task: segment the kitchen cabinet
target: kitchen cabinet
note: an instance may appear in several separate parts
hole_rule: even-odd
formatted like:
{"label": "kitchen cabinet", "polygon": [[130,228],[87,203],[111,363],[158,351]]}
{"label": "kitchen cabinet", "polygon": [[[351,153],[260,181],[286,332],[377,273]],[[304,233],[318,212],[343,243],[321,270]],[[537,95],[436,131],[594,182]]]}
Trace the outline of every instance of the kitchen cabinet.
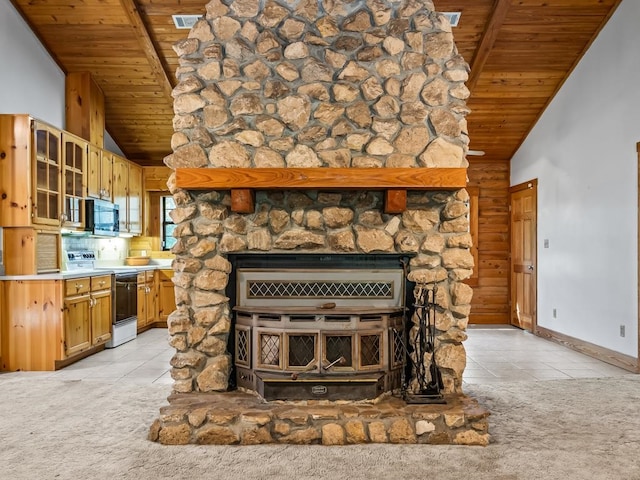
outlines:
{"label": "kitchen cabinet", "polygon": [[[90,316],[91,298],[89,292],[90,287],[89,278],[83,278],[70,281],[66,281],[64,305],[64,352],[66,357],[70,357],[91,347],[91,331]],[[69,294],[69,291],[75,289],[75,293]]]}
{"label": "kitchen cabinet", "polygon": [[113,159],[113,181],[112,185],[113,191],[113,202],[119,206],[119,231],[123,233],[128,232],[127,225],[127,201],[128,179],[128,164],[127,160],[114,154]]}
{"label": "kitchen cabinet", "polygon": [[113,154],[94,145],[89,144],[87,176],[87,196],[89,197],[101,199],[109,201],[113,201],[112,184],[113,178]]}
{"label": "kitchen cabinet", "polygon": [[112,279],[111,275],[91,277],[91,339],[92,346],[104,343],[111,339],[112,335],[113,306],[112,285]]}
{"label": "kitchen cabinet", "polygon": [[114,155],[113,168],[113,187],[114,203],[118,204],[120,208],[120,233],[141,234],[142,228],[142,167],[139,166],[121,157]]}
{"label": "kitchen cabinet", "polygon": [[129,167],[128,207],[128,232],[139,236],[142,232],[143,179],[143,170],[141,166],[130,162]]}
{"label": "kitchen cabinet", "polygon": [[8,227],[53,226],[59,227],[61,223],[61,167],[62,163],[61,144],[61,130],[34,119],[27,115],[16,115],[2,114],[0,118],[0,189],[2,193],[0,200],[0,226]]}
{"label": "kitchen cabinet", "polygon": [[61,219],[60,205],[61,201],[61,145],[61,131],[34,120],[32,127],[34,132],[35,150],[34,148],[35,157],[32,162],[34,171],[33,175],[34,181],[33,190],[34,194],[33,223],[47,225],[60,225]]}
{"label": "kitchen cabinet", "polygon": [[84,201],[86,186],[86,174],[89,146],[87,142],[81,138],[63,131],[62,136],[62,148],[63,158],[62,181],[64,195],[62,205],[62,226],[80,228],[84,226],[85,215],[84,206]]}
{"label": "kitchen cabinet", "polygon": [[65,281],[64,315],[65,353],[70,357],[93,346],[104,343],[111,338],[112,311],[111,274],[93,277],[84,277]]}
{"label": "kitchen cabinet", "polygon": [[172,279],[174,273],[173,270],[164,269],[157,271],[158,279],[158,321],[163,322],[167,322],[169,315],[176,309],[175,300],[175,293],[174,286]]}
{"label": "kitchen cabinet", "polygon": [[155,273],[153,270],[143,271],[138,273],[137,284],[137,297],[138,323],[137,328],[139,333],[151,327],[156,320],[157,316],[157,290],[155,280]]}
{"label": "kitchen cabinet", "polygon": [[43,371],[56,370],[104,348],[104,343],[111,338],[112,303],[111,274],[67,279],[45,280],[36,279],[0,281],[0,288],[3,301],[0,307],[0,336],[2,356],[0,366],[1,371]]}
{"label": "kitchen cabinet", "polygon": [[[2,326],[5,321],[5,314],[3,306],[5,302],[4,297],[4,288],[2,288],[2,282],[0,282],[0,371],[2,368],[3,362],[2,358],[3,354],[3,343],[2,339],[3,335],[2,330],[3,330]],[[0,240],[1,242],[1,237]]]}
{"label": "kitchen cabinet", "polygon": [[52,229],[32,227],[8,227],[3,229],[4,239],[4,252],[5,274],[10,275],[29,275],[41,273],[53,273],[59,271],[61,262],[60,254],[61,250],[61,237],[59,229]]}
{"label": "kitchen cabinet", "polygon": [[56,364],[67,358],[64,348],[63,319],[64,280],[34,280],[14,281],[0,281],[0,287],[3,291],[2,321],[0,325],[2,344],[2,362],[0,369],[4,371],[33,371],[56,370]]}
{"label": "kitchen cabinet", "polygon": [[58,271],[60,266],[60,227],[82,228],[84,221],[84,194],[88,143],[82,139],[46,124],[27,115],[6,115],[0,115],[0,190],[3,194],[0,198],[0,225],[6,229],[5,242],[6,274],[32,274]]}

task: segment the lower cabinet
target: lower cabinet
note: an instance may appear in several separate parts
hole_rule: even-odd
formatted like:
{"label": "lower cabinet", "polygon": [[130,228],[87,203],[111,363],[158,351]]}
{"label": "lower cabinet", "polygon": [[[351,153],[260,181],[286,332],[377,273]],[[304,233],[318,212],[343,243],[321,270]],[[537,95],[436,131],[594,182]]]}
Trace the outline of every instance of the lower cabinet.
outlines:
{"label": "lower cabinet", "polygon": [[110,275],[91,277],[91,329],[92,345],[96,345],[104,343],[111,339],[112,335],[113,304],[112,291],[112,278]]}
{"label": "lower cabinet", "polygon": [[95,346],[107,342],[111,337],[112,306],[111,281],[111,274],[93,277],[85,277],[65,281],[64,317],[65,355],[69,357]]}
{"label": "lower cabinet", "polygon": [[137,299],[138,321],[137,328],[138,332],[144,331],[152,326],[156,322],[157,316],[157,291],[155,279],[155,271],[149,270],[138,273],[137,284]]}
{"label": "lower cabinet", "polygon": [[99,349],[111,336],[112,293],[110,275],[62,280],[14,280],[0,281],[3,297],[0,327],[0,333],[2,357],[0,371],[45,371],[56,370]]}
{"label": "lower cabinet", "polygon": [[172,279],[173,275],[173,270],[158,270],[158,321],[163,322],[167,322],[169,315],[176,309],[175,298],[175,291]]}
{"label": "lower cabinet", "polygon": [[86,295],[70,297],[66,297],[64,301],[64,352],[66,357],[70,357],[91,347],[90,307],[91,303],[90,295],[87,293]]}

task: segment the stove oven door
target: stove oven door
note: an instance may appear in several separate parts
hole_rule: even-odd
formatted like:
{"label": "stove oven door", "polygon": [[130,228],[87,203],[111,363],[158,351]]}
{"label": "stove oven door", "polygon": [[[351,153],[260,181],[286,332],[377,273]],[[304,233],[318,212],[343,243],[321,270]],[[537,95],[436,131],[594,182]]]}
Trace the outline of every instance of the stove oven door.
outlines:
{"label": "stove oven door", "polygon": [[137,275],[134,273],[124,273],[115,275],[115,280],[116,285],[115,290],[115,324],[126,321],[137,316]]}

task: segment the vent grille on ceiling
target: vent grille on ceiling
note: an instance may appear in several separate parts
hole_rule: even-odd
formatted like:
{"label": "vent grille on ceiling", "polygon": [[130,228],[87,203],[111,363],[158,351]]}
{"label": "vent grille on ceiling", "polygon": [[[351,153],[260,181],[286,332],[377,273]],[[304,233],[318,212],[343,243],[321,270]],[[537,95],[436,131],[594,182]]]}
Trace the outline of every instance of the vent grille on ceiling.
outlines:
{"label": "vent grille on ceiling", "polygon": [[452,27],[457,27],[461,16],[461,12],[442,12],[442,14],[448,18]]}
{"label": "vent grille on ceiling", "polygon": [[172,15],[173,21],[177,29],[191,29],[195,24],[202,16],[200,15]]}

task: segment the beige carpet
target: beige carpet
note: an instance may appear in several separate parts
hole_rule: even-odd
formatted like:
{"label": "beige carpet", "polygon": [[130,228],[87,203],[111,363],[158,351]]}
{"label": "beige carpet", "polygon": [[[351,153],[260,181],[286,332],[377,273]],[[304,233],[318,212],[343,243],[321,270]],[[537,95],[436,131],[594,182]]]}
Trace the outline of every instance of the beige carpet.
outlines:
{"label": "beige carpet", "polygon": [[575,479],[640,480],[640,375],[617,378],[553,381],[475,386],[466,390],[492,411],[490,422],[493,442],[489,447],[368,445],[342,447],[296,446],[223,447],[211,446],[163,446],[146,440],[148,429],[169,394],[168,386],[109,385],[90,381],[66,381],[0,374],[0,479],[166,479],[368,479],[470,479],[474,480]]}

